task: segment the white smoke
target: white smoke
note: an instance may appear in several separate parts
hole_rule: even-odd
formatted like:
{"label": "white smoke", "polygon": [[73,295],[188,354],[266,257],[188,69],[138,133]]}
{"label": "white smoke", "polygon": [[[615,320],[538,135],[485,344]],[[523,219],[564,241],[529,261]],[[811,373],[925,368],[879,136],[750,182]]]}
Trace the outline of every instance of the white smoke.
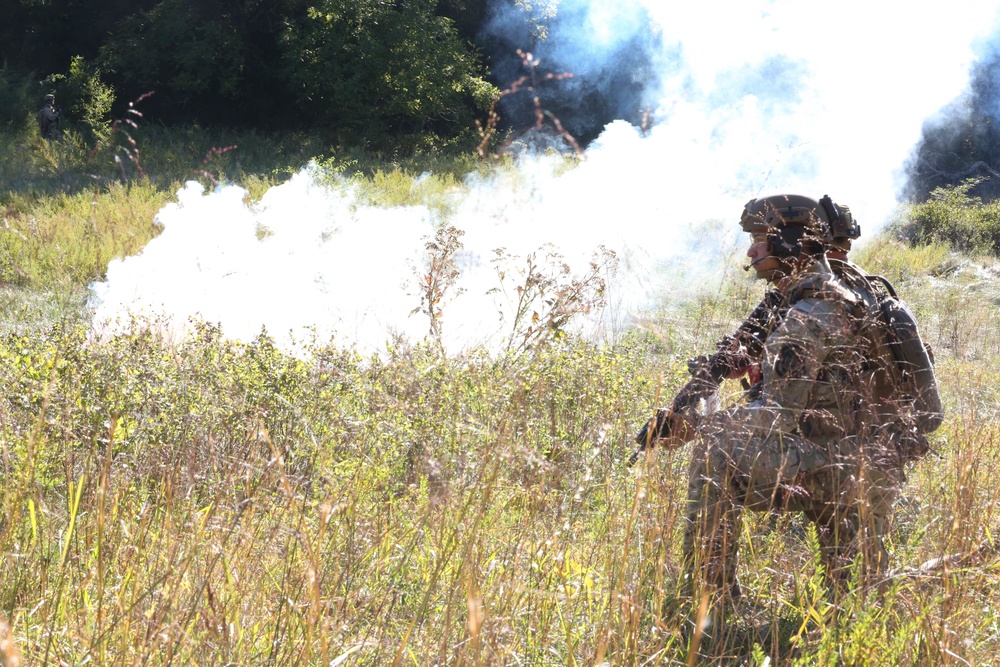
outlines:
{"label": "white smoke", "polygon": [[[98,328],[134,312],[151,317],[164,312],[177,323],[194,316],[221,323],[226,334],[246,339],[264,329],[281,340],[317,335],[366,350],[378,349],[392,332],[417,340],[427,333],[427,317],[410,313],[420,304],[413,272],[425,262],[424,242],[441,223],[464,229],[460,294],[445,306],[444,325],[451,350],[502,337],[510,321],[509,302],[487,292],[500,284],[491,259],[499,246],[521,258],[550,242],[578,272],[601,243],[619,254],[624,266],[615,278],[613,328],[663,295],[665,264],[685,262],[688,268],[712,268],[737,242],[734,234],[705,239],[705,221],[722,220],[733,230],[744,201],[771,192],[792,191],[817,197],[827,194],[851,208],[869,235],[892,213],[904,162],[920,136],[921,123],[965,89],[977,39],[993,32],[996,3],[967,0],[941,7],[850,1],[827,6],[782,0],[772,2],[620,3],[609,17],[606,3],[593,2],[586,35],[561,42],[578,45],[574,58],[601,57],[619,34],[648,29],[645,16],[654,19],[663,51],[652,59],[662,76],[648,84],[659,101],[654,110],[656,124],[645,134],[625,122],[611,123],[587,151],[587,161],[569,170],[554,156],[523,158],[518,173],[499,172],[490,179],[471,174],[443,220],[423,207],[383,209],[358,204],[349,188],[323,185],[310,168],[268,192],[257,206],[247,206],[240,188],[228,186],[207,194],[191,183],[158,215],[164,231],[137,256],[110,264],[105,282],[93,285]],[[715,283],[698,274],[698,285],[711,288]]]}
{"label": "white smoke", "polygon": [[189,318],[220,322],[228,335],[248,340],[265,329],[286,344],[319,335],[345,344],[384,340],[389,330],[415,338],[427,329],[405,316],[413,306],[404,289],[412,274],[406,261],[415,257],[424,237],[434,231],[426,208],[381,209],[355,206],[353,193],[318,184],[314,168],[307,168],[285,183],[268,191],[255,207],[244,203],[245,191],[237,186],[222,187],[207,196],[200,185],[191,181],[178,194],[178,203],[167,205],[156,217],[164,230],[137,256],[110,262],[106,281],[92,286],[96,308],[94,322],[102,329],[135,316],[153,320],[166,313],[182,333]]}

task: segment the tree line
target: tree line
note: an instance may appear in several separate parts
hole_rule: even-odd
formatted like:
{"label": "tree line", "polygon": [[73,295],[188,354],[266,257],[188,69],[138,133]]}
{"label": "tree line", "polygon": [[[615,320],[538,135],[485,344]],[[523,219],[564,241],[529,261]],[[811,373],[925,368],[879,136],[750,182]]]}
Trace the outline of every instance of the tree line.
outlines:
{"label": "tree line", "polygon": [[[101,0],[8,0],[0,30],[0,123],[19,123],[39,108],[43,93],[53,92],[71,119],[96,133],[130,101],[154,90],[143,102],[143,112],[161,122],[275,129],[301,129],[354,138],[429,134],[450,138],[470,130],[498,92],[497,82],[491,80],[485,26],[490,17],[488,0]],[[505,0],[522,13],[526,23],[539,22],[546,13],[521,0]]]}

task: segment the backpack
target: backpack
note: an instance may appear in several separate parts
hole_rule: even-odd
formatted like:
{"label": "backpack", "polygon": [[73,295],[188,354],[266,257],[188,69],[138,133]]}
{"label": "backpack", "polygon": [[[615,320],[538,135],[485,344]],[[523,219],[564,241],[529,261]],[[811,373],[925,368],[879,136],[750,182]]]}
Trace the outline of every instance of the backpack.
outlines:
{"label": "backpack", "polygon": [[935,378],[933,352],[921,339],[915,318],[888,280],[880,276],[865,274],[852,264],[837,262],[838,274],[863,295],[864,323],[861,334],[868,341],[872,396],[876,406],[876,412],[884,421],[876,426],[891,432],[905,461],[925,455],[929,448],[925,436],[940,427],[944,417],[942,403]]}

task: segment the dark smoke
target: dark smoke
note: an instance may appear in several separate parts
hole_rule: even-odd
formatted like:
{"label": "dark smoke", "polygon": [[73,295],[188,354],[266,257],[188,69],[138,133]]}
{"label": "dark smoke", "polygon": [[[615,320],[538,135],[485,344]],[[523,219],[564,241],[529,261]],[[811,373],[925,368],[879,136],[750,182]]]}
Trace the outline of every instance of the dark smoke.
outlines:
{"label": "dark smoke", "polygon": [[[623,2],[611,25],[602,24],[607,18],[593,16],[592,3],[586,0],[562,0],[555,17],[545,21],[545,36],[538,36],[538,30],[525,20],[525,14],[509,0],[500,0],[491,7],[491,18],[480,41],[489,52],[493,77],[502,89],[526,73],[517,49],[529,52],[539,61],[538,74],[571,72],[574,77],[545,83],[538,88],[542,107],[556,116],[566,130],[586,146],[613,120],[625,120],[640,127],[651,122],[646,113],[656,105],[658,91],[653,90],[663,72],[661,39],[655,25],[643,7]],[[501,130],[521,131],[532,126],[535,118],[534,106],[530,94],[505,96],[499,107]]]}
{"label": "dark smoke", "polygon": [[925,201],[935,188],[957,185],[972,177],[985,179],[969,193],[988,201],[1000,198],[1000,54],[994,53],[973,65],[969,90],[944,109],[939,116],[925,122],[921,138],[907,166],[907,183],[901,195],[904,200],[916,202]]}

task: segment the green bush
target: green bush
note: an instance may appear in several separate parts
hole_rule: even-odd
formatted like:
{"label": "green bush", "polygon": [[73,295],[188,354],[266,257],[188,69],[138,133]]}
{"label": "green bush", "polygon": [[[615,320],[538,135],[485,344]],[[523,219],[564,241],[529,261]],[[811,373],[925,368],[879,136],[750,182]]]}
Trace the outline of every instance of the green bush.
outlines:
{"label": "green bush", "polygon": [[298,24],[288,22],[283,45],[288,80],[299,99],[302,117],[314,119],[318,127],[335,128],[376,136],[388,126],[404,131],[422,133],[442,122],[450,127],[471,127],[475,111],[484,111],[498,91],[484,80],[482,70],[468,44],[460,38],[452,20],[435,14],[436,0],[417,0],[400,4],[364,1],[324,0],[311,7]]}
{"label": "green bush", "polygon": [[945,243],[956,249],[964,252],[1000,255],[1000,201],[982,202],[980,198],[969,195],[970,191],[980,183],[983,179],[969,179],[958,186],[934,189],[928,201],[906,207],[895,227],[900,237],[913,245],[922,245],[932,243]]}
{"label": "green bush", "polygon": [[63,105],[66,116],[61,120],[82,125],[86,130],[90,143],[105,140],[110,136],[111,130],[110,112],[115,100],[115,94],[113,88],[101,79],[101,70],[90,64],[80,55],[72,57],[67,73],[50,75],[46,80],[54,89],[58,100]]}
{"label": "green bush", "polygon": [[0,128],[10,128],[18,126],[28,117],[32,117],[36,106],[40,106],[41,99],[35,100],[37,90],[29,75],[17,72],[4,65],[0,70]]}

